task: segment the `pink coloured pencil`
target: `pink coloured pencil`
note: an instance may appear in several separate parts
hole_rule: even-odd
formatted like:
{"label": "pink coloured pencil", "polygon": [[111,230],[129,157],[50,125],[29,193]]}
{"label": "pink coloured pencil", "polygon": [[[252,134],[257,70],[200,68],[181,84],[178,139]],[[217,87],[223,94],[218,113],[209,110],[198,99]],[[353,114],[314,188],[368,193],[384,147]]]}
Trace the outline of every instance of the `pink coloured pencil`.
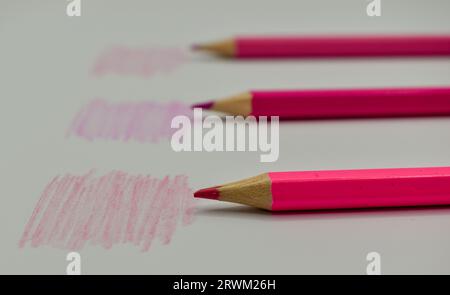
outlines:
{"label": "pink coloured pencil", "polygon": [[340,36],[246,36],[238,37],[217,42],[194,45],[192,49],[207,51],[224,57],[243,58],[283,58],[306,57],[341,57],[364,56],[419,56],[450,55],[450,35],[344,35]]}
{"label": "pink coloured pencil", "polygon": [[378,117],[430,116],[437,116],[450,115],[450,87],[425,87],[421,88],[397,88],[363,89],[335,89],[299,90],[252,91],[213,101],[192,105],[196,107],[227,113],[233,115],[252,116],[278,116],[282,119],[310,119],[333,118]]}
{"label": "pink coloured pencil", "polygon": [[387,169],[349,170],[321,171],[282,172],[272,172],[232,183],[200,190],[194,193],[195,197],[238,203],[273,211],[302,210],[345,209],[358,208],[420,206],[450,205],[450,167],[437,167],[435,168],[409,168]]}

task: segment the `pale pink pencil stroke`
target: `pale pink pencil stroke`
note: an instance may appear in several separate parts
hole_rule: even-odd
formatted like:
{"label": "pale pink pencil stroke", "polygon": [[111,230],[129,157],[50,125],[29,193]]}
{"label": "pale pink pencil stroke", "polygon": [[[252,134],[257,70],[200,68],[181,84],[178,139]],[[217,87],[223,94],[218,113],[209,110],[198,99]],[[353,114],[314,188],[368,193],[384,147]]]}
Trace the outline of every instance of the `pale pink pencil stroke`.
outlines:
{"label": "pale pink pencil stroke", "polygon": [[192,111],[189,105],[178,102],[132,102],[112,103],[102,99],[95,99],[85,106],[77,113],[67,131],[67,136],[74,135],[91,141],[95,139],[103,139],[121,141],[128,141],[132,140],[143,143],[148,142],[156,143],[162,140],[168,140],[176,130],[171,128],[172,119],[176,116],[182,115],[192,119]]}
{"label": "pale pink pencil stroke", "polygon": [[168,74],[183,66],[188,60],[188,55],[187,51],[180,48],[172,47],[138,47],[116,46],[107,49],[100,54],[95,61],[91,73],[95,76],[100,77],[109,74],[113,74],[123,76],[137,76],[147,78],[159,74]]}
{"label": "pale pink pencil stroke", "polygon": [[159,239],[162,244],[169,244],[179,224],[185,225],[193,222],[194,206],[192,192],[187,183],[187,177],[183,175],[172,177],[167,176],[163,179],[155,178],[148,175],[132,175],[119,171],[113,171],[101,177],[96,177],[92,171],[84,175],[74,176],[69,174],[55,177],[44,190],[25,228],[19,243],[20,249],[28,244],[34,247],[48,245],[59,248],[73,250],[81,250],[86,244],[99,245],[109,250],[114,244],[128,243],[140,247],[142,251],[147,251],[155,240]]}

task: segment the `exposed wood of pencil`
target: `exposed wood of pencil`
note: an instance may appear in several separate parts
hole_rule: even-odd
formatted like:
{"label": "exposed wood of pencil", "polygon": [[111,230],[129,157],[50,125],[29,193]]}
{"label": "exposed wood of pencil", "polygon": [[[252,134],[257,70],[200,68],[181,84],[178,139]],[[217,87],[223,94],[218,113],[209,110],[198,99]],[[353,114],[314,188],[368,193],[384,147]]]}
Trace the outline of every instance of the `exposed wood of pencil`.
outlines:
{"label": "exposed wood of pencil", "polygon": [[[271,181],[267,173],[256,176],[216,187],[200,190],[195,193],[195,197],[206,198],[212,198],[209,196],[213,195],[217,200],[247,205],[263,209],[270,210],[272,209],[272,204]],[[211,194],[212,190],[215,193]]]}
{"label": "exposed wood of pencil", "polygon": [[210,109],[219,112],[227,113],[231,115],[238,115],[247,116],[251,114],[252,110],[252,94],[249,92],[245,92],[222,99],[214,101]]}
{"label": "exposed wood of pencil", "polygon": [[236,42],[232,39],[226,39],[226,40],[208,43],[199,44],[195,44],[192,48],[195,50],[204,51],[212,53],[220,56],[227,57],[232,57],[236,55]]}

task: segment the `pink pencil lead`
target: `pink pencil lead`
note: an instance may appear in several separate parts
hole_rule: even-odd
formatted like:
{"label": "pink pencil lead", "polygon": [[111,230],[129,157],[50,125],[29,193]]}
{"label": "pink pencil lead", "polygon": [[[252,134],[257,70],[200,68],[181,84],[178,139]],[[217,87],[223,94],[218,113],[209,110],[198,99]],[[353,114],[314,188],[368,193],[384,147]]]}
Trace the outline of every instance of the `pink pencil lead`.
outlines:
{"label": "pink pencil lead", "polygon": [[194,195],[195,198],[214,199],[218,199],[219,198],[219,194],[218,187],[210,187],[212,188],[207,188],[201,189],[195,192]]}
{"label": "pink pencil lead", "polygon": [[192,105],[191,108],[198,108],[207,109],[211,109],[214,103],[213,101],[208,101],[210,102],[207,102],[195,104]]}

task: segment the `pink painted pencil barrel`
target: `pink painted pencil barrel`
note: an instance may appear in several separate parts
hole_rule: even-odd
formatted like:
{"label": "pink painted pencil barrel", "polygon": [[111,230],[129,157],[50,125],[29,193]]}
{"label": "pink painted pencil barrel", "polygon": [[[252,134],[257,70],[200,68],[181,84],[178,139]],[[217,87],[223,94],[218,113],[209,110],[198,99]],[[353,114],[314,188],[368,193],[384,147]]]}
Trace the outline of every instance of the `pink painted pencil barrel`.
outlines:
{"label": "pink painted pencil barrel", "polygon": [[394,36],[390,35],[384,36],[377,35],[373,36],[313,36],[309,37],[305,36],[277,37],[239,37],[235,38],[235,57],[241,58],[282,57],[328,57],[370,56],[416,56],[439,55],[450,55],[450,35],[400,35]]}
{"label": "pink painted pencil barrel", "polygon": [[352,170],[281,172],[272,172],[229,184],[207,188],[197,191],[194,195],[195,197],[239,203],[273,211],[302,210],[344,209],[361,208],[390,207],[450,205],[450,167],[429,167],[423,168],[370,169]]}
{"label": "pink painted pencil barrel", "polygon": [[302,172],[274,172],[269,174],[272,184],[272,210],[276,211],[287,210],[299,210],[331,209],[354,208],[385,207],[442,205],[450,204],[450,167],[442,167],[438,168],[412,168],[390,169],[350,170]]}
{"label": "pink painted pencil barrel", "polygon": [[450,87],[434,88],[410,88],[376,89],[348,89],[326,90],[262,91],[251,91],[252,101],[251,114],[255,116],[279,116],[283,118],[309,119],[318,118],[376,117],[423,116],[450,115]]}

